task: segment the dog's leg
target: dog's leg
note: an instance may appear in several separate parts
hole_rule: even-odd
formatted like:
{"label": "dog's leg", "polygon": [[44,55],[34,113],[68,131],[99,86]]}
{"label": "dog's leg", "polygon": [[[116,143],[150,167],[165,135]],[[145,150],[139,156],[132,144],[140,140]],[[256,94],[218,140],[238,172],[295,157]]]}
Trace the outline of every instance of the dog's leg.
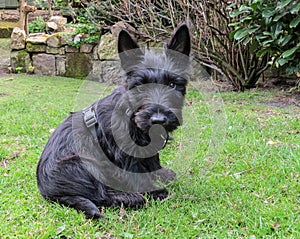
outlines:
{"label": "dog's leg", "polygon": [[104,217],[99,211],[97,207],[93,202],[86,198],[79,196],[64,196],[60,197],[54,198],[56,199],[54,200],[67,206],[68,206],[72,207],[78,210],[83,212],[86,216],[88,218],[95,219]]}
{"label": "dog's leg", "polygon": [[153,175],[154,176],[153,179],[156,180],[157,180],[164,184],[167,184],[175,180],[176,178],[176,173],[172,170],[168,168],[164,167],[162,167],[162,168],[154,172]]}
{"label": "dog's leg", "polygon": [[146,199],[144,198],[142,194],[138,193],[134,193],[118,192],[114,192],[110,197],[112,202],[112,206],[122,206],[130,208],[138,208],[142,206],[146,203]]}
{"label": "dog's leg", "polygon": [[147,193],[149,196],[155,200],[161,200],[165,199],[168,195],[168,190],[166,189],[161,189],[157,190]]}

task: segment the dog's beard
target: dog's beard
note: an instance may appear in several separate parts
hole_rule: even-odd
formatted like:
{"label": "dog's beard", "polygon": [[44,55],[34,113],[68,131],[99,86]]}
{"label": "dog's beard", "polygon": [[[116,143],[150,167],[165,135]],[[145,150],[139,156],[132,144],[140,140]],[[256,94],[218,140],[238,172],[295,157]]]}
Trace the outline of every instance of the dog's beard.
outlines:
{"label": "dog's beard", "polygon": [[[154,125],[159,125],[163,127],[167,132],[171,132],[175,130],[177,127],[181,125],[182,121],[182,115],[181,110],[177,109],[176,108],[176,113],[175,113],[170,110],[159,108],[157,109],[155,105],[153,108],[151,106],[147,107],[142,107],[134,113],[133,117],[132,119],[137,128],[138,128],[145,133],[149,133],[150,128]],[[160,116],[164,118],[164,121],[160,122],[154,122],[150,119],[155,115],[157,114],[162,115]]]}

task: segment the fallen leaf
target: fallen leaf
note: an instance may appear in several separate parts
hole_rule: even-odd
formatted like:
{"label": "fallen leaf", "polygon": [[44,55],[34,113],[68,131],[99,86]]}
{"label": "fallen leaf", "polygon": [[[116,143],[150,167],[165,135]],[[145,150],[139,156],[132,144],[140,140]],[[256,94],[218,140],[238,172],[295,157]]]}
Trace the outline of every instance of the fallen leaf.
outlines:
{"label": "fallen leaf", "polygon": [[56,235],[60,235],[65,229],[66,227],[67,226],[63,225],[59,227],[56,232]]}
{"label": "fallen leaf", "polygon": [[124,208],[120,208],[119,217],[119,221],[121,221],[125,218],[126,220],[127,216],[127,213],[125,209]]}
{"label": "fallen leaf", "polygon": [[278,147],[283,145],[282,142],[278,141],[274,142],[276,141],[269,140],[266,144],[270,146],[277,146]]}

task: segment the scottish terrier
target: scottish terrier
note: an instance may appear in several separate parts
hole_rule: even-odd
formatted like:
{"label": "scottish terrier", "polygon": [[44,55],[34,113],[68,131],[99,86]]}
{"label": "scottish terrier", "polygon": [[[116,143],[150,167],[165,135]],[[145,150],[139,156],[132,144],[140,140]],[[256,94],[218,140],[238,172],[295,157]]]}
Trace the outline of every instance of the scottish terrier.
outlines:
{"label": "scottish terrier", "polygon": [[111,94],[79,112],[72,112],[53,133],[46,145],[38,163],[37,172],[37,179],[39,191],[45,199],[72,207],[82,212],[89,218],[99,218],[104,216],[99,212],[99,207],[122,206],[131,208],[142,206],[146,201],[145,197],[149,196],[154,199],[165,199],[168,194],[165,184],[175,179],[176,175],[173,171],[160,165],[159,152],[170,138],[169,134],[182,124],[182,110],[186,90],[191,42],[188,26],[184,23],[178,26],[163,50],[141,49],[126,30],[121,30],[118,37],[118,49],[121,65],[124,71],[124,84],[114,90]]}

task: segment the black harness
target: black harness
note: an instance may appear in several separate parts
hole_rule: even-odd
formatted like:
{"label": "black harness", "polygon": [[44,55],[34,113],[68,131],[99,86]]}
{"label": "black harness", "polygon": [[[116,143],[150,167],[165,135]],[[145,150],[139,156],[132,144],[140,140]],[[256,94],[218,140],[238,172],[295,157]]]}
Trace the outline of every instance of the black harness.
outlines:
{"label": "black harness", "polygon": [[[83,118],[84,122],[86,126],[89,130],[93,136],[95,141],[99,141],[98,140],[96,129],[95,127],[98,123],[95,111],[94,105],[90,105],[92,106],[87,107],[82,110]],[[162,149],[165,147],[168,142],[168,140],[172,140],[173,138],[169,136],[168,132],[166,136],[166,137],[162,135],[160,136],[164,139],[164,143]]]}
{"label": "black harness", "polygon": [[97,136],[96,129],[95,127],[98,123],[94,107],[94,105],[90,105],[92,106],[86,107],[86,108],[82,110],[83,118],[85,124],[88,129],[89,129],[95,140],[97,140]]}

